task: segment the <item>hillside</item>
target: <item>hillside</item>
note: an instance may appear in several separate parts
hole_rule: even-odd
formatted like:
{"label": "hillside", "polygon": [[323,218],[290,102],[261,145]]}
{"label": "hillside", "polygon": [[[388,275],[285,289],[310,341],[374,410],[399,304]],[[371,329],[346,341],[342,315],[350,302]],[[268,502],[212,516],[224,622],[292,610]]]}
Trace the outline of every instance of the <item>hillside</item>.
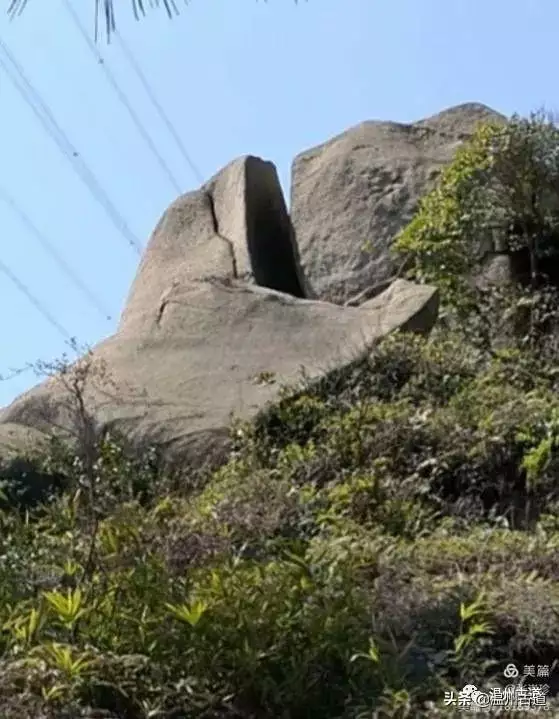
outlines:
{"label": "hillside", "polygon": [[[536,117],[481,125],[439,177],[391,248],[409,260],[409,280],[441,291],[441,310],[431,331],[388,330],[370,350],[320,375],[285,384],[272,371],[260,374],[259,383],[274,390],[274,398],[249,419],[232,419],[225,459],[195,465],[162,463],[156,446],[132,451],[123,434],[107,428],[92,443],[70,446],[53,436],[46,455],[22,465],[21,457],[6,465],[0,540],[0,610],[3,626],[0,666],[0,716],[10,719],[101,719],[234,719],[370,719],[378,717],[458,717],[474,711],[476,688],[489,694],[490,715],[525,716],[546,707],[548,716],[559,716],[557,658],[559,654],[559,499],[558,469],[559,409],[556,334],[559,303],[553,272],[557,206],[542,199],[557,191],[559,174],[548,150],[559,138],[553,126]],[[509,239],[494,256],[509,274],[489,277],[479,246],[489,217]],[[528,195],[517,192],[520,177],[529,187]],[[513,699],[503,688],[517,685]],[[83,408],[84,428],[91,418]],[[521,676],[510,676],[511,663]]]}

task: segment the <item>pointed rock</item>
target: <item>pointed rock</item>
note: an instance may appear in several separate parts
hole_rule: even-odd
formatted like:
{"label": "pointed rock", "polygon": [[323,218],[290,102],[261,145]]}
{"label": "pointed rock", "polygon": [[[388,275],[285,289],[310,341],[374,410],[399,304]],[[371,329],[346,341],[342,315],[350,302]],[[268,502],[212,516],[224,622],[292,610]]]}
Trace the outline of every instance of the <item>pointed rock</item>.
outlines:
{"label": "pointed rock", "polygon": [[118,331],[127,335],[149,330],[176,291],[192,282],[210,279],[232,280],[239,279],[300,297],[304,296],[303,282],[291,225],[276,170],[273,164],[252,156],[245,156],[232,162],[200,189],[178,198],[167,210],[155,229],[142,260],[123,313]]}

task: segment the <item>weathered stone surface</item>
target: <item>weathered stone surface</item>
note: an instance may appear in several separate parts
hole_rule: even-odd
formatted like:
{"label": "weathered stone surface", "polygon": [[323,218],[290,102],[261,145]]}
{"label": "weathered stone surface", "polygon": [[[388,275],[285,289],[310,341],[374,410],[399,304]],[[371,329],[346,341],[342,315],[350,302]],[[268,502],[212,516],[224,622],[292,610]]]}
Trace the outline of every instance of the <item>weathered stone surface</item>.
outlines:
{"label": "weathered stone surface", "polygon": [[323,144],[296,156],[292,171],[291,214],[303,270],[314,297],[337,303],[356,302],[355,297],[375,285],[381,285],[398,273],[388,250],[396,234],[410,221],[418,206],[420,198],[432,187],[441,168],[450,161],[463,140],[467,139],[480,121],[505,118],[484,105],[470,103],[451,108],[434,116],[410,125],[376,121],[364,122]]}
{"label": "weathered stone surface", "polygon": [[[402,281],[362,307],[346,308],[322,302],[303,300],[254,286],[220,282],[192,282],[178,290],[159,324],[154,321],[150,331],[138,336],[115,336],[97,347],[93,356],[105,362],[114,386],[108,393],[94,382],[88,393],[88,404],[102,425],[116,426],[137,443],[156,442],[162,444],[170,458],[186,458],[194,462],[223,447],[231,414],[246,418],[253,416],[277,395],[280,385],[300,380],[302,368],[311,377],[330,371],[354,359],[358,353],[371,348],[379,338],[398,328],[427,332],[432,326],[437,316],[438,296],[435,289]],[[54,426],[71,426],[74,418],[64,407],[65,390],[51,382],[20,397],[0,417],[0,421],[25,424],[47,431]]]}
{"label": "weathered stone surface", "polygon": [[[437,289],[399,280],[381,294],[358,307],[346,307],[300,298],[304,291],[289,221],[273,165],[256,158],[243,158],[229,165],[202,189],[179,199],[166,213],[153,234],[116,334],[93,349],[94,369],[85,396],[87,407],[101,426],[115,426],[137,444],[156,443],[164,448],[167,459],[198,463],[224,455],[231,414],[250,419],[277,396],[281,385],[299,380],[303,369],[309,377],[325,374],[351,361],[358,353],[370,350],[380,338],[399,328],[428,333],[436,320],[438,305]],[[47,432],[58,426],[76,434],[75,404],[60,380],[52,379],[21,396],[0,414],[0,423],[15,423]]]}

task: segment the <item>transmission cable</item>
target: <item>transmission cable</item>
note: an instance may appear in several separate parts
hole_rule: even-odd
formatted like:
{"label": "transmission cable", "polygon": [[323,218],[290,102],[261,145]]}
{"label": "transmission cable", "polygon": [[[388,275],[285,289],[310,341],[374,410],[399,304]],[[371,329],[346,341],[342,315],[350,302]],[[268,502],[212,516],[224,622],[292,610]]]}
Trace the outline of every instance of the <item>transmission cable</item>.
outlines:
{"label": "transmission cable", "polygon": [[0,53],[0,65],[4,70],[15,87],[39,120],[47,133],[70,162],[77,173],[110,218],[115,226],[137,253],[141,253],[141,243],[131,230],[112,202],[95,176],[55,119],[48,106],[30,82],[22,68],[0,36],[0,48],[15,70],[18,76],[13,75],[12,69]]}
{"label": "transmission cable", "polygon": [[5,202],[19,218],[29,231],[39,242],[44,249],[53,259],[64,273],[98,311],[109,322],[112,318],[109,311],[105,308],[103,303],[96,295],[81,279],[71,267],[66,262],[63,257],[39,228],[35,224],[28,215],[16,202],[10,195],[4,187],[0,186],[0,200]]}
{"label": "transmission cable", "polygon": [[110,69],[107,65],[103,57],[88,35],[75,11],[67,0],[63,0],[63,4],[66,9],[79,33],[87,45],[90,51],[103,71],[109,83],[115,92],[120,102],[125,108],[138,131],[153,154],[175,190],[180,195],[182,191],[180,184],[158,150],[155,144],[128,100],[127,95],[123,92]]}
{"label": "transmission cable", "polygon": [[3,272],[22,293],[26,296],[28,300],[47,321],[67,340],[72,342],[73,338],[70,334],[30,291],[27,287],[10,269],[1,259],[0,262],[0,272]]}
{"label": "transmission cable", "polygon": [[193,161],[186,149],[178,133],[159,102],[137,60],[129,47],[119,32],[116,29],[113,33],[117,40],[119,46],[142,85],[152,104],[174,140],[184,160],[199,182],[203,184],[204,180],[200,171]]}

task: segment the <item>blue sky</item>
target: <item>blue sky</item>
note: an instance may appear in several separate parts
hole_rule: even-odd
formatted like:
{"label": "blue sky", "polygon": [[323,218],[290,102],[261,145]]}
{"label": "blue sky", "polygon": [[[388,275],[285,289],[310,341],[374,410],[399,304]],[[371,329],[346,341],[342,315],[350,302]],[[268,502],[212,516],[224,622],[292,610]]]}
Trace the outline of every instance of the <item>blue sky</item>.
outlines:
{"label": "blue sky", "polygon": [[[367,119],[413,121],[460,102],[479,101],[507,114],[540,108],[558,109],[556,44],[559,38],[559,3],[555,0],[310,0],[296,4],[290,0],[192,0],[172,22],[162,10],[137,23],[126,0],[116,0],[118,27],[205,180],[236,156],[251,153],[275,162],[287,194],[291,160],[299,152]],[[113,332],[139,260],[4,74],[0,69],[0,189],[6,190],[110,311],[113,319],[108,322],[67,278],[9,206],[0,201],[0,258],[26,285],[63,327],[81,343],[92,345]],[[60,0],[30,0],[26,11],[13,22],[0,17],[0,35],[135,235],[144,246],[159,217],[177,193],[137,131]],[[55,359],[67,349],[63,338],[5,276],[0,273],[0,374],[30,362]],[[101,38],[97,47],[185,192],[200,185],[177,149],[118,45]],[[31,372],[0,382],[0,406],[36,381]],[[87,30],[93,35],[93,0],[71,0]]]}

